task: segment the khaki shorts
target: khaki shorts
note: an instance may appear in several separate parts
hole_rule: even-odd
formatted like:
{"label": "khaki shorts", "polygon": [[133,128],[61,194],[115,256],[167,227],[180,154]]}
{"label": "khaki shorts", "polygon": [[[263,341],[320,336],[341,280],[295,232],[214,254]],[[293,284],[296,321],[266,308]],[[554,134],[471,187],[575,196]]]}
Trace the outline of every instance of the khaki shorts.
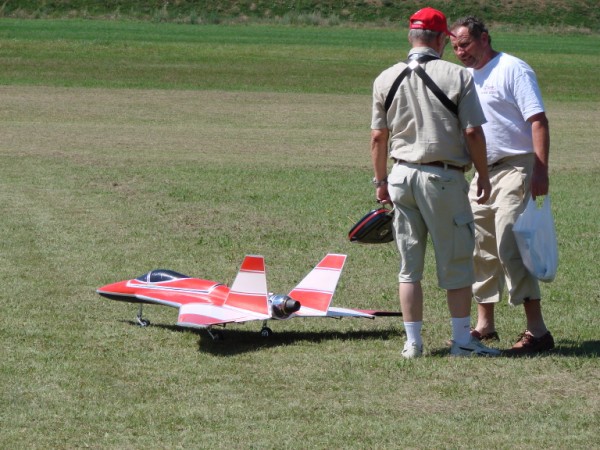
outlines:
{"label": "khaki shorts", "polygon": [[394,226],[400,257],[399,282],[416,282],[422,280],[428,232],[432,239],[436,261],[438,284],[442,289],[456,289],[470,286],[475,281],[473,264],[474,236],[473,217],[468,199],[468,185],[461,171],[439,167],[411,164],[395,164],[388,178],[388,189],[395,208]]}
{"label": "khaki shorts", "polygon": [[491,197],[484,206],[476,203],[477,177],[473,180],[469,194],[475,220],[475,269],[476,281],[473,286],[473,293],[476,301],[480,303],[494,303],[500,301],[505,283],[509,294],[509,304],[520,305],[527,299],[540,299],[539,281],[527,271],[524,265],[515,240],[512,228],[518,216],[524,209],[530,194],[530,186],[534,154],[505,158],[491,167],[489,175],[492,186]]}

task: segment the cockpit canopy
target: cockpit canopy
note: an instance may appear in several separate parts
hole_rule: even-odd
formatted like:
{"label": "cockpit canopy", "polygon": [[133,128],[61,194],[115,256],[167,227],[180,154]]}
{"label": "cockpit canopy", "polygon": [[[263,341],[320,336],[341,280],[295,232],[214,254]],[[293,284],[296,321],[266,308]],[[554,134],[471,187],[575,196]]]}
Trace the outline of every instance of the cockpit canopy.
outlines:
{"label": "cockpit canopy", "polygon": [[180,279],[190,278],[189,276],[179,273],[175,271],[164,269],[157,269],[151,271],[136,278],[136,280],[143,282],[156,283],[175,280]]}

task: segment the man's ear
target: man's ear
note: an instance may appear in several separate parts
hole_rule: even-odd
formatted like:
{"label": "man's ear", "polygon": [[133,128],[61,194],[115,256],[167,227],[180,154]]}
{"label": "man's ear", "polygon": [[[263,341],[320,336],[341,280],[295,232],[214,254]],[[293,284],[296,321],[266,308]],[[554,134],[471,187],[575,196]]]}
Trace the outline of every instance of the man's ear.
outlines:
{"label": "man's ear", "polygon": [[480,40],[485,44],[489,44],[490,43],[490,39],[489,34],[488,32],[483,31],[480,36]]}
{"label": "man's ear", "polygon": [[440,33],[437,37],[436,42],[438,46],[440,56],[442,56],[446,45],[446,37],[445,33]]}

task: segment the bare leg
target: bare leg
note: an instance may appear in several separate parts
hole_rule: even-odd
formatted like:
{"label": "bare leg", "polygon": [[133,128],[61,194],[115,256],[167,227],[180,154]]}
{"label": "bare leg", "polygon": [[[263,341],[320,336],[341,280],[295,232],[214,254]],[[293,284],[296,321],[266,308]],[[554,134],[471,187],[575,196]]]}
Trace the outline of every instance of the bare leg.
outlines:
{"label": "bare leg", "polygon": [[527,322],[527,328],[533,336],[538,337],[542,336],[548,331],[544,322],[541,309],[541,302],[538,298],[533,300],[528,300],[524,302],[524,308],[526,316]]}
{"label": "bare leg", "polygon": [[399,283],[399,291],[400,303],[404,322],[418,322],[423,320],[423,296],[422,287],[420,282],[415,282],[413,283]]}
{"label": "bare leg", "polygon": [[452,318],[462,318],[470,316],[471,302],[472,291],[470,286],[462,288],[449,290],[448,289],[447,294],[448,307]]}
{"label": "bare leg", "polygon": [[475,328],[481,335],[485,335],[491,333],[495,331],[495,318],[494,314],[495,308],[495,303],[478,303],[477,307],[478,315],[477,324]]}

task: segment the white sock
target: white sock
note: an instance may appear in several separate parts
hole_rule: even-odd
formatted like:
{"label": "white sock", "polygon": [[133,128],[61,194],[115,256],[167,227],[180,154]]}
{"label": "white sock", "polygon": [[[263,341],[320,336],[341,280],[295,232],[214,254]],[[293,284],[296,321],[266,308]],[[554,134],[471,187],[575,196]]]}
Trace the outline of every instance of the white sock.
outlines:
{"label": "white sock", "polygon": [[421,328],[422,330],[422,320],[417,322],[404,322],[404,326],[407,338],[407,343],[416,343],[417,346],[421,347],[422,345]]}
{"label": "white sock", "polygon": [[451,318],[452,328],[452,340],[460,345],[465,345],[469,343],[471,339],[470,330],[470,316],[462,318]]}

